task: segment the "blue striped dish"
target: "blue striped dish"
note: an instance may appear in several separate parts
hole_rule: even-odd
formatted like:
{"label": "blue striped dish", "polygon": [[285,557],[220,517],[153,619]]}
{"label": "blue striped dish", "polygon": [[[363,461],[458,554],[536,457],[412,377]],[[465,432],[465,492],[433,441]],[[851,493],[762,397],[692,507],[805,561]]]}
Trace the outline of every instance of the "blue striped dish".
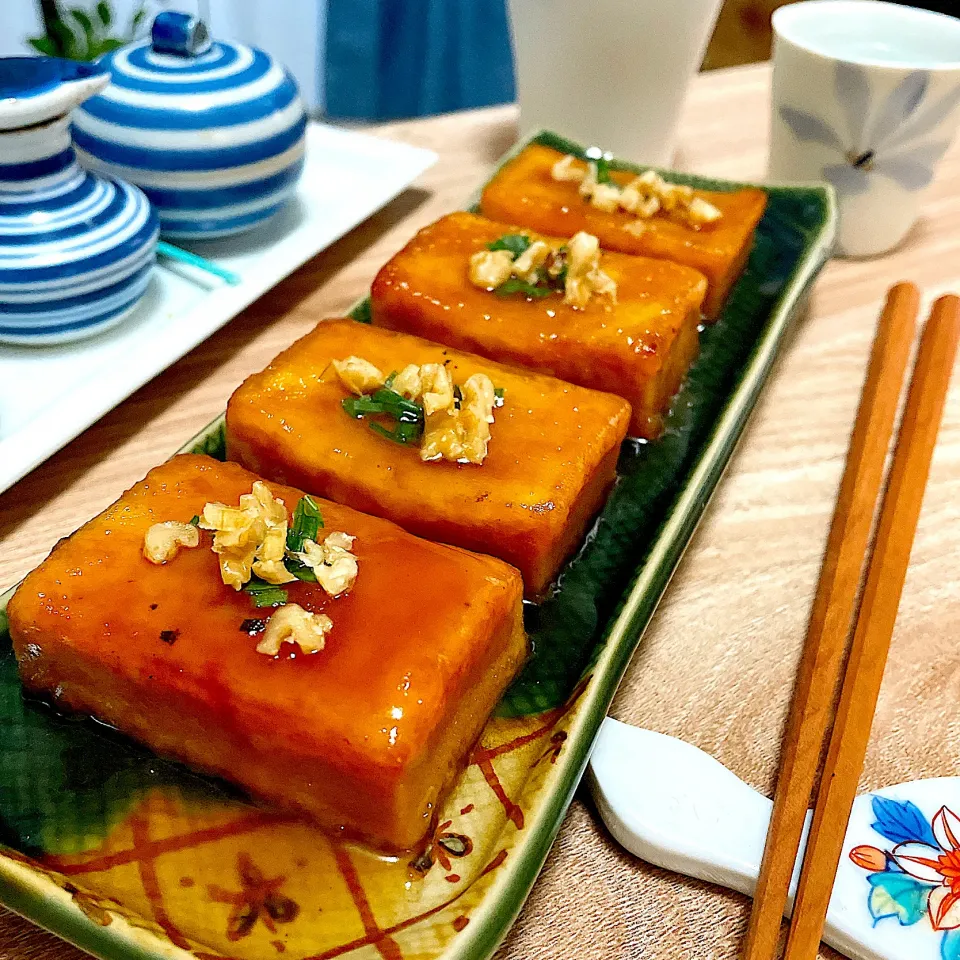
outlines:
{"label": "blue striped dish", "polygon": [[293,195],[303,167],[306,119],[296,83],[287,71],[263,51],[216,41],[203,54],[157,52],[148,40],[108,54],[100,63],[110,71],[113,83],[75,112],[73,134],[81,163],[89,169],[138,184],[159,214],[163,235],[184,239],[221,236],[252,228],[274,214]]}
{"label": "blue striped dish", "polygon": [[[148,287],[160,225],[145,196],[134,187],[90,174],[79,166],[70,141],[69,118],[65,112],[86,89],[73,89],[71,76],[38,92],[22,90],[4,103],[23,114],[24,103],[54,97],[65,115],[18,129],[0,128],[0,342],[39,345],[78,339],[104,330],[126,318]],[[0,60],[0,76],[23,72],[12,60]],[[55,66],[65,61],[49,60]]]}

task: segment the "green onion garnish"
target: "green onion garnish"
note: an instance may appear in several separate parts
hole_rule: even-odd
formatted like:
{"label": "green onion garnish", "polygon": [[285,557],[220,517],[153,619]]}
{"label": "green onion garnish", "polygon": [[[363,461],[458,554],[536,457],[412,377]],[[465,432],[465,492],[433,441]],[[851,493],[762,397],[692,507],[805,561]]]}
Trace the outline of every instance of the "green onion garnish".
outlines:
{"label": "green onion garnish", "polygon": [[384,413],[385,409],[381,404],[377,403],[368,395],[364,395],[357,397],[352,396],[343,399],[342,404],[344,410],[352,417],[356,419],[360,419],[364,416]]}
{"label": "green onion garnish", "polygon": [[605,184],[613,182],[611,177],[609,159],[605,156],[601,156],[594,161],[596,168],[596,178],[598,184]]}
{"label": "green onion garnish", "polygon": [[243,586],[243,590],[250,595],[255,607],[259,608],[284,605],[288,598],[287,591],[278,586],[266,582],[258,577],[253,576],[249,582]]}
{"label": "green onion garnish", "polygon": [[496,398],[501,401],[504,399],[505,393],[504,388],[500,387],[494,389],[494,393]]}
{"label": "green onion garnish", "polygon": [[492,251],[507,250],[517,258],[526,251],[532,244],[532,240],[527,236],[523,234],[507,234],[488,244],[488,250]]}
{"label": "green onion garnish", "polygon": [[286,545],[288,550],[295,552],[302,551],[305,539],[317,541],[319,530],[324,526],[321,512],[314,500],[309,496],[305,496],[300,499],[295,509],[292,522],[287,532]]}
{"label": "green onion garnish", "polygon": [[422,428],[420,424],[401,421],[396,422],[394,429],[391,431],[379,423],[374,421],[370,425],[373,430],[385,438],[397,443],[404,445],[417,442],[422,434]]}
{"label": "green onion garnish", "polygon": [[196,526],[194,527],[199,526],[200,519],[199,515],[195,515],[188,521],[190,525]]}
{"label": "green onion garnish", "polygon": [[554,287],[546,286],[534,285],[521,280],[515,277],[511,277],[499,286],[495,288],[494,292],[499,296],[509,296],[517,293],[521,293],[527,297],[538,298],[546,297],[557,291]]}
{"label": "green onion garnish", "polygon": [[370,427],[380,435],[397,443],[406,444],[417,442],[422,435],[424,426],[424,414],[422,405],[406,398],[394,390],[385,387],[379,389],[372,394],[346,398],[342,401],[342,405],[347,414],[356,419],[367,417],[383,416],[392,422],[393,430],[380,423],[371,419]]}
{"label": "green onion garnish", "polygon": [[298,559],[289,555],[284,558],[284,565],[289,572],[298,579],[305,582],[313,583],[317,583],[317,578],[312,568],[308,566]]}

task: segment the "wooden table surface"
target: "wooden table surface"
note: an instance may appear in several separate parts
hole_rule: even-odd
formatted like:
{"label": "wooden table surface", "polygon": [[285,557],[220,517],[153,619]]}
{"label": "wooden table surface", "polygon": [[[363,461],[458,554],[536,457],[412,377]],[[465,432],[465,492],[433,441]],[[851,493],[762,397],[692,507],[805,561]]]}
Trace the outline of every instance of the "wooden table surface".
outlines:
{"label": "wooden table surface", "polygon": [[[960,287],[960,147],[951,150],[925,203],[924,217],[898,252],[880,259],[829,263],[817,285],[808,312],[789,341],[728,472],[621,687],[611,713],[620,719],[686,739],[710,753],[759,790],[772,792],[779,741],[810,600],[879,303],[889,283],[909,277],[931,291]],[[385,126],[380,133],[438,151],[440,162],[412,189],[262,299],[0,497],[0,587],[12,584],[43,558],[54,542],[96,513],[219,413],[236,384],[321,319],[340,313],[364,291],[376,270],[420,226],[459,205],[516,137],[514,108],[507,107]],[[745,898],[646,866],[615,847],[581,791],[531,898],[500,952],[498,960],[607,960],[629,958],[724,960],[736,957],[747,909]],[[960,757],[960,584],[960,375],[949,399],[864,774],[863,790],[920,777],[956,774]],[[683,117],[679,167],[742,180],[762,177],[766,151],[769,69],[760,65],[699,76]],[[72,960],[79,952],[9,913],[0,912],[0,958]]]}

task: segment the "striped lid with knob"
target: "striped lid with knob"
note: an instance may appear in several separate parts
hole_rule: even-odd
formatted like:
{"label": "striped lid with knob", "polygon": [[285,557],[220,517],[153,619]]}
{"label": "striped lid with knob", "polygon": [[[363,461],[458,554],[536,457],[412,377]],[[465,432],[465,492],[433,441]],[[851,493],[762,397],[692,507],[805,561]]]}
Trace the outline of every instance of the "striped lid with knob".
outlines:
{"label": "striped lid with knob", "polygon": [[294,193],[303,165],[306,117],[296,83],[288,71],[262,50],[222,41],[210,41],[205,25],[195,17],[169,11],[157,15],[149,39],[107,54],[100,63],[110,71],[112,84],[74,113],[73,135],[80,161],[88,168],[133,182],[145,192],[158,213],[164,235],[181,238],[221,236],[254,227],[278,211]]}

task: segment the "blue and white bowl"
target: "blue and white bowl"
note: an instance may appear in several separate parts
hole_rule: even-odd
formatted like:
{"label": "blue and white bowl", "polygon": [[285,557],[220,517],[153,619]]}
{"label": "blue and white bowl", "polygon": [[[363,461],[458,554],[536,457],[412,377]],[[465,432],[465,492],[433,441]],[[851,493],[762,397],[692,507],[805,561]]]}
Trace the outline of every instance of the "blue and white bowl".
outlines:
{"label": "blue and white bowl", "polygon": [[120,322],[132,311],[148,286],[155,255],[159,224],[143,194],[133,186],[92,175],[78,166],[69,136],[69,112],[78,102],[108,84],[109,77],[98,67],[51,58],[0,58],[0,342],[40,345],[76,340],[104,330]]}
{"label": "blue and white bowl", "polygon": [[297,86],[289,72],[261,50],[219,41],[210,43],[202,23],[184,14],[168,12],[157,15],[151,39],[114,51],[100,61],[111,73],[112,83],[102,94],[86,102],[74,115],[74,138],[81,164],[94,171],[133,182],[143,190],[159,214],[163,235],[185,239],[223,236],[252,228],[277,212],[292,197],[303,168],[306,118]]}

